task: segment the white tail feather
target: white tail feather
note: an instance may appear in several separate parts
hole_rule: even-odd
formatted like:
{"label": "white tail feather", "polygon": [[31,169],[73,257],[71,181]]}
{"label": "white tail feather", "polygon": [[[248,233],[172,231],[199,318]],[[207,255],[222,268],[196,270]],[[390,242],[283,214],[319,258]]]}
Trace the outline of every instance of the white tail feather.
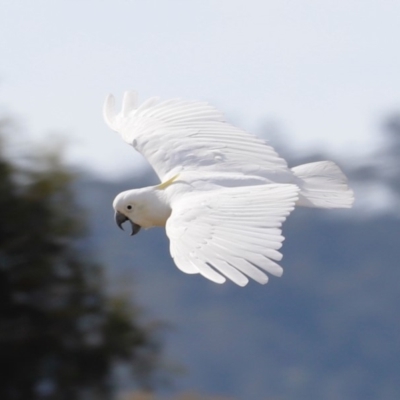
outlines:
{"label": "white tail feather", "polygon": [[354,201],[354,196],[353,191],[347,186],[347,178],[336,164],[330,161],[324,161],[301,165],[291,169],[296,177],[296,183],[301,189],[297,205],[309,207],[328,208],[350,208]]}

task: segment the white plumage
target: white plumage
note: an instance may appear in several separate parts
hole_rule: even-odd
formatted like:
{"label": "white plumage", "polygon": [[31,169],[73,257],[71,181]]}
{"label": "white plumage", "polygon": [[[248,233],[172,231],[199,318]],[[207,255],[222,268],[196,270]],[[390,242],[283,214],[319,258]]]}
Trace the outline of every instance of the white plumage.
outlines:
{"label": "white plumage", "polygon": [[353,202],[353,192],[348,188],[346,177],[334,163],[327,161],[307,164],[290,169],[285,161],[266,142],[235,127],[226,122],[222,113],[206,103],[175,99],[161,102],[158,98],[151,98],[139,106],[135,92],[126,92],[124,98],[121,113],[115,114],[114,99],[111,95],[107,97],[104,107],[104,117],[110,128],[120,133],[123,139],[143,155],[153,167],[162,183],[152,187],[129,190],[118,195],[114,201],[117,222],[119,226],[128,219],[132,225],[132,234],[137,233],[140,227],[165,226],[170,242],[171,254],[178,268],[187,273],[198,273],[215,282],[222,283],[228,278],[240,286],[245,286],[250,278],[264,284],[269,280],[265,272],[278,276],[282,275],[282,269],[276,262],[283,258],[279,250],[282,244],[281,225],[295,205],[326,208],[349,208]]}

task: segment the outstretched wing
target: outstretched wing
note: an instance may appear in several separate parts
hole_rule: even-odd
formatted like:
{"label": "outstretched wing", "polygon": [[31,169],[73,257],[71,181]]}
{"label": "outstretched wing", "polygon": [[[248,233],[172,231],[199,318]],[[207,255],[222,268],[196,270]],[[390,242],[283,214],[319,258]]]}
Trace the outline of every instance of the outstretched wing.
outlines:
{"label": "outstretched wing", "polygon": [[264,185],[219,189],[215,191],[189,194],[184,196],[172,206],[172,213],[166,224],[166,233],[170,240],[170,252],[178,268],[187,273],[199,273],[216,283],[223,283],[226,277],[241,286],[247,285],[249,277],[263,284],[267,283],[268,277],[264,271],[280,277],[282,269],[276,262],[283,258],[279,250],[285,237],[281,235],[281,224],[293,209],[298,196],[299,189],[296,185],[286,184],[270,184]]}
{"label": "outstretched wing", "polygon": [[223,114],[208,104],[203,102],[185,101],[176,99],[160,102],[158,98],[151,98],[138,107],[136,92],[125,92],[121,113],[116,114],[114,108],[114,99],[112,95],[108,96],[105,102],[103,111],[105,120],[110,128],[120,133],[123,139],[143,155],[152,166],[162,181],[166,180],[184,170],[189,171],[226,171],[272,178],[276,175],[291,174],[285,161],[277,155],[273,148],[260,139],[248,133],[225,122]]}

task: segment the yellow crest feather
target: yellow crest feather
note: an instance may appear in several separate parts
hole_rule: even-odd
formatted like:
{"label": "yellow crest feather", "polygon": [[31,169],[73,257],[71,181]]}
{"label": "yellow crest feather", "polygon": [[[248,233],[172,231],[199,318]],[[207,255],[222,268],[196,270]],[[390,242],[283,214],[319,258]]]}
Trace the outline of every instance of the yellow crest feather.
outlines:
{"label": "yellow crest feather", "polygon": [[178,178],[179,174],[177,174],[165,182],[162,183],[157,186],[158,189],[163,190],[170,186],[174,181]]}

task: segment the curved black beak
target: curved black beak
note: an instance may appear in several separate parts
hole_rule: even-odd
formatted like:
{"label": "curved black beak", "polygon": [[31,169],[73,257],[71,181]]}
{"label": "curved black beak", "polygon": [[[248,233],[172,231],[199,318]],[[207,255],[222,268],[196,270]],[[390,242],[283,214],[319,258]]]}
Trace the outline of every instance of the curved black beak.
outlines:
{"label": "curved black beak", "polygon": [[128,221],[131,223],[131,227],[132,231],[131,232],[131,236],[135,235],[136,234],[140,231],[141,228],[142,227],[137,224],[131,221],[123,214],[117,211],[116,210],[115,217],[115,221],[118,227],[123,230],[123,226],[121,225],[125,222]]}

